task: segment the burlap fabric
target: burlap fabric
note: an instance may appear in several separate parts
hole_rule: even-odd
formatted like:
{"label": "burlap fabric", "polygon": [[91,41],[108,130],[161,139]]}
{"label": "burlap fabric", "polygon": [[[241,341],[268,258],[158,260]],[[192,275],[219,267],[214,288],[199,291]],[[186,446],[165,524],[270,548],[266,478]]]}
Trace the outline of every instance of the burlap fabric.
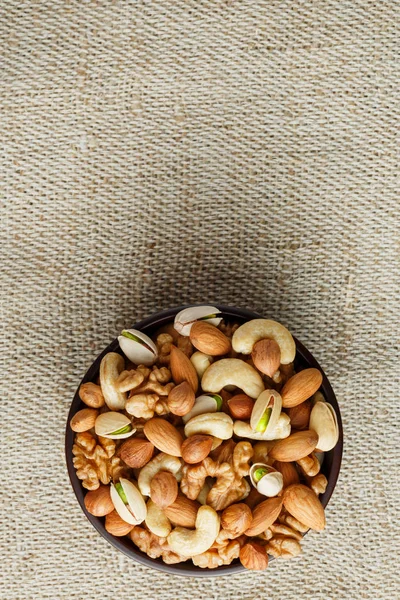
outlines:
{"label": "burlap fabric", "polygon": [[[1,7],[1,107],[3,228],[1,424],[1,599],[224,599],[394,599],[399,597],[398,561],[400,552],[398,455],[399,443],[399,218],[397,164],[399,55],[396,1],[232,1],[24,2],[2,0]],[[135,564],[110,547],[93,529],[78,506],[67,477],[63,453],[65,417],[78,381],[97,354],[122,328],[159,309],[186,302],[206,301],[253,308],[288,325],[320,360],[338,396],[344,421],[345,453],[340,480],[327,511],[327,531],[306,536],[303,556],[291,562],[273,562],[268,573],[200,580],[171,577]]]}

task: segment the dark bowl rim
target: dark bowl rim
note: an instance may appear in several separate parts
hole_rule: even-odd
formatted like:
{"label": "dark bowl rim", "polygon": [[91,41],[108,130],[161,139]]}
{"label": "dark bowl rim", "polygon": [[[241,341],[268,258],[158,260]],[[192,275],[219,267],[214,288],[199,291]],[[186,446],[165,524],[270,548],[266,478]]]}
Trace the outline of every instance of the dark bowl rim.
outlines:
{"label": "dark bowl rim", "polygon": [[[98,518],[87,512],[84,502],[84,491],[75,471],[72,460],[72,449],[74,433],[69,426],[70,420],[80,407],[79,388],[82,383],[93,380],[94,375],[98,372],[101,360],[106,353],[120,350],[117,337],[102,351],[92,363],[79,384],[70,407],[67,420],[65,438],[65,454],[68,473],[73,490],[82,510],[95,529],[113,546],[130,558],[150,568],[175,575],[197,577],[210,577],[223,576],[245,572],[246,570],[240,563],[222,566],[215,569],[202,569],[187,562],[178,564],[181,566],[165,564],[161,559],[152,559],[132,545],[127,545],[121,541],[127,539],[113,536],[106,531],[103,522]],[[334,449],[330,451],[333,455],[326,492],[320,498],[322,505],[326,507],[332,495],[338,479],[341,465],[343,450],[343,429],[340,410],[335,394],[325,373],[317,361],[302,343],[293,336],[296,344],[296,357],[300,356],[303,363],[320,370],[323,376],[323,380],[320,388],[324,395],[326,400],[332,404],[336,413],[339,430],[339,439]],[[160,327],[170,321],[180,310],[196,304],[190,304],[170,308],[154,313],[131,327],[140,330],[150,327],[155,328]],[[248,309],[220,305],[211,303],[210,305],[217,307],[226,317],[248,320],[258,318],[266,318],[261,315]]]}

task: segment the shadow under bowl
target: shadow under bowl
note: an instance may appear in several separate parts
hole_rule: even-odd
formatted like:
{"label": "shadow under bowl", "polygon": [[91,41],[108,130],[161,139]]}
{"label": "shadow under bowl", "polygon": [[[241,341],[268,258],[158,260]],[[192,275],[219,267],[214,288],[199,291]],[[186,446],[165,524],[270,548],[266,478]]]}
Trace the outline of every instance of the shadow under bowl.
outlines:
{"label": "shadow under bowl", "polygon": [[[67,467],[72,486],[78,501],[87,518],[102,536],[113,546],[132,559],[148,567],[176,575],[200,577],[221,576],[240,573],[246,570],[237,559],[229,565],[219,567],[215,569],[203,569],[194,565],[189,561],[172,565],[166,564],[160,558],[154,560],[142,552],[126,537],[116,537],[107,532],[104,525],[104,518],[96,517],[87,512],[84,502],[84,498],[86,491],[77,477],[73,463],[72,448],[75,434],[69,426],[69,422],[78,410],[85,407],[79,396],[79,388],[82,383],[96,381],[99,374],[100,363],[104,355],[111,351],[122,353],[116,338],[96,359],[88,370],[80,383],[69,410],[66,432],[65,446]],[[296,349],[295,369],[313,367],[319,369],[323,375],[323,380],[320,389],[326,399],[333,407],[336,413],[339,429],[339,439],[335,448],[325,454],[321,472],[327,477],[328,483],[325,493],[320,498],[322,505],[326,507],[335,487],[339,474],[342,456],[343,444],[343,430],[339,407],[333,390],[324,372],[313,356],[295,337]],[[177,313],[187,306],[180,306],[154,314],[147,318],[137,323],[133,327],[151,336],[156,330],[172,321]],[[217,306],[227,321],[236,321],[242,323],[252,319],[264,317],[252,311],[233,307]]]}

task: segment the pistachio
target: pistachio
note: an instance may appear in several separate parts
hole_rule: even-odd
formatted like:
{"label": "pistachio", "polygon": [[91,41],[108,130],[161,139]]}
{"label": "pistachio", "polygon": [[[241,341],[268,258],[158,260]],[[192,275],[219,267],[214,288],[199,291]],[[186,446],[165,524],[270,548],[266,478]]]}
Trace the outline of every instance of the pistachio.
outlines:
{"label": "pistachio", "polygon": [[202,414],[216,412],[221,410],[223,401],[221,396],[218,394],[203,394],[195,399],[195,402],[193,408],[187,414],[182,417],[183,422],[186,423],[193,417]]}
{"label": "pistachio", "polygon": [[288,437],[291,429],[290,424],[290,419],[286,413],[280,413],[276,426],[272,429],[269,425],[263,433],[261,433],[253,430],[248,422],[237,420],[234,424],[234,432],[236,436],[250,439],[263,440],[265,441],[282,439]]}
{"label": "pistachio", "polygon": [[265,467],[267,466],[265,464],[263,467],[259,467],[256,469],[255,469],[253,474],[254,480],[257,484],[259,482],[262,477],[268,473],[268,471]]}
{"label": "pistachio", "polygon": [[116,482],[115,487],[119,495],[123,501],[126,506],[128,503],[128,501],[126,495],[124,491],[121,483],[117,483]]}
{"label": "pistachio", "polygon": [[251,414],[250,421],[250,425],[253,430],[263,434],[274,430],[278,422],[282,407],[282,400],[280,394],[274,390],[264,390],[258,397]]}
{"label": "pistachio", "polygon": [[127,330],[123,330],[118,338],[121,349],[127,358],[136,365],[143,364],[141,365],[149,366],[153,365],[158,356],[158,351],[156,346],[152,340],[147,335],[140,331],[133,329],[129,329]]}
{"label": "pistachio", "polygon": [[328,402],[316,402],[311,411],[309,425],[310,429],[314,430],[318,434],[317,451],[322,451],[326,452],[332,449],[337,443],[339,436],[339,432],[336,414],[333,408]]}
{"label": "pistachio", "polygon": [[132,425],[130,419],[121,413],[114,411],[109,411],[98,416],[95,422],[95,431],[97,435],[108,438],[115,439],[121,439],[129,437],[134,434],[136,430]]}
{"label": "pistachio", "polygon": [[256,463],[252,465],[249,473],[251,482],[258,492],[268,497],[273,497],[279,494],[283,487],[283,478],[282,474],[272,467],[266,464],[260,463]]}
{"label": "pistachio", "polygon": [[126,522],[133,525],[137,525],[144,521],[146,517],[146,505],[142,495],[134,483],[124,478],[120,478],[119,482],[115,484],[111,483],[111,487],[110,491],[111,495],[111,499],[117,512],[122,519]]}
{"label": "pistachio", "polygon": [[175,316],[174,326],[176,330],[179,333],[184,336],[189,336],[191,328],[194,322],[199,321],[204,321],[216,326],[218,326],[223,317],[216,316],[221,313],[218,308],[211,306],[194,306],[182,310]]}

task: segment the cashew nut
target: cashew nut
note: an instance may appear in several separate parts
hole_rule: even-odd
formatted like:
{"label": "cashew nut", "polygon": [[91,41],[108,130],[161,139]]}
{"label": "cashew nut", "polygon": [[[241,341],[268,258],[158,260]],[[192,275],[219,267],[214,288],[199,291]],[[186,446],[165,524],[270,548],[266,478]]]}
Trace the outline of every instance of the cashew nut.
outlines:
{"label": "cashew nut", "polygon": [[229,439],[233,436],[233,422],[230,416],[221,412],[215,413],[206,413],[196,416],[189,420],[185,426],[184,432],[186,437],[189,437],[196,434],[205,434],[213,436],[222,440]]}
{"label": "cashew nut", "polygon": [[146,464],[141,470],[139,474],[138,481],[139,488],[142,494],[146,496],[150,496],[150,483],[154,476],[161,470],[166,470],[172,473],[179,482],[181,479],[181,469],[182,465],[180,459],[171,455],[162,452]]}
{"label": "cashew nut", "polygon": [[241,421],[239,420],[234,422],[233,430],[235,435],[249,439],[264,440],[273,440],[282,439],[288,437],[290,434],[291,429],[289,416],[285,413],[281,413],[275,428],[271,430],[267,430],[263,433],[255,431],[251,428],[248,422]]}
{"label": "cashew nut", "polygon": [[216,511],[208,505],[203,505],[198,509],[196,520],[195,529],[191,530],[181,527],[176,527],[169,535],[167,539],[168,544],[172,551],[189,558],[205,552],[211,547],[218,535],[220,528],[220,519]]}
{"label": "cashew nut", "polygon": [[119,391],[117,382],[121,373],[125,368],[125,362],[122,356],[113,352],[108,352],[103,358],[100,365],[100,382],[101,390],[105,400],[106,405],[112,410],[124,410],[127,396],[127,393]]}
{"label": "cashew nut", "polygon": [[264,385],[260,375],[252,366],[240,359],[232,358],[219,360],[208,367],[203,376],[201,382],[201,386],[204,392],[218,393],[226,386],[233,385],[241,389],[246,394],[252,398],[257,398],[264,390]]}
{"label": "cashew nut", "polygon": [[296,352],[296,348],[294,340],[290,332],[281,324],[273,320],[261,319],[255,319],[242,324],[234,333],[232,339],[232,346],[235,352],[246,354],[251,354],[254,345],[257,341],[267,338],[275,340],[279,345],[281,353],[281,364],[288,364],[294,361]]}
{"label": "cashew nut", "polygon": [[149,530],[156,535],[160,537],[167,537],[171,531],[172,527],[169,520],[161,508],[150,499],[147,503],[147,512],[145,522]]}
{"label": "cashew nut", "polygon": [[199,351],[195,351],[190,358],[191,361],[200,379],[201,379],[203,375],[207,368],[212,364],[213,357],[203,353]]}

